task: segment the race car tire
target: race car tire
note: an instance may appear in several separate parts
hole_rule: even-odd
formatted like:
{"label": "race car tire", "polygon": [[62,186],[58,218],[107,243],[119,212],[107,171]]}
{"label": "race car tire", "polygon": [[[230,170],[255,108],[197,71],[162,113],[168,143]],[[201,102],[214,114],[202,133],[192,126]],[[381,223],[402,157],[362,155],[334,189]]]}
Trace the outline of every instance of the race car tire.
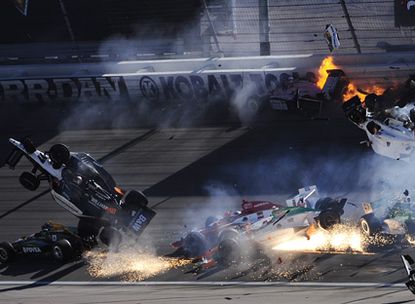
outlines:
{"label": "race car tire", "polygon": [[336,212],[328,210],[329,211],[322,211],[317,218],[318,220],[318,222],[321,228],[325,229],[329,229],[333,227],[334,225],[339,224],[341,223],[341,219],[340,215]]}
{"label": "race car tire", "polygon": [[0,244],[0,263],[2,263],[4,264],[9,262],[13,260],[16,254],[16,252],[12,244],[8,242],[3,242],[1,243]]}
{"label": "race car tire", "polygon": [[205,228],[207,228],[213,223],[217,222],[218,220],[219,219],[214,216],[211,216],[207,217],[207,218],[205,222]]}
{"label": "race car tire", "polygon": [[62,239],[55,243],[52,247],[52,254],[55,260],[59,262],[64,262],[68,261],[74,257],[74,251],[72,246],[70,242],[66,239]]}
{"label": "race car tire", "polygon": [[322,211],[325,211],[331,208],[332,204],[336,202],[335,200],[330,197],[326,197],[324,198],[318,199],[315,205],[315,209]]}
{"label": "race car tire", "polygon": [[19,180],[20,184],[26,189],[32,191],[33,191],[37,190],[40,184],[40,181],[38,177],[34,174],[30,172],[24,172],[20,175]]}
{"label": "race car tire", "polygon": [[189,257],[196,257],[200,256],[205,253],[208,249],[207,241],[203,234],[197,231],[193,231],[186,235],[183,242],[183,247],[185,251]]}
{"label": "race car tire", "polygon": [[148,200],[146,196],[141,192],[136,190],[131,190],[127,192],[123,198],[124,203],[124,207],[123,208],[130,210],[135,210],[136,207],[140,208],[144,207],[148,205]]}
{"label": "race car tire", "polygon": [[27,152],[27,153],[31,154],[35,152],[36,150],[36,148],[31,139],[27,138],[23,138],[21,141],[22,144],[24,148]]}
{"label": "race car tire", "polygon": [[217,259],[216,257],[218,264],[219,264],[223,266],[228,267],[232,265],[237,265],[241,263],[242,259],[242,249],[238,241],[234,239],[230,238],[226,238],[228,239],[224,239],[218,244]]}
{"label": "race car tire", "polygon": [[112,227],[103,227],[103,228],[100,234],[99,233],[99,238],[103,244],[107,245],[105,246],[110,246],[115,249],[118,249],[122,241],[122,237],[121,232]]}
{"label": "race car tire", "polygon": [[99,234],[100,229],[103,225],[97,221],[93,219],[87,218],[80,218],[77,227],[77,233],[80,237],[85,239],[94,238]]}
{"label": "race car tire", "polygon": [[371,213],[372,214],[367,214],[361,217],[359,221],[359,227],[362,233],[367,236],[373,236],[381,232],[382,226],[381,222]]}
{"label": "race car tire", "polygon": [[55,144],[50,148],[49,152],[49,156],[55,167],[59,168],[61,166],[68,163],[70,158],[70,152],[67,146],[63,144]]}

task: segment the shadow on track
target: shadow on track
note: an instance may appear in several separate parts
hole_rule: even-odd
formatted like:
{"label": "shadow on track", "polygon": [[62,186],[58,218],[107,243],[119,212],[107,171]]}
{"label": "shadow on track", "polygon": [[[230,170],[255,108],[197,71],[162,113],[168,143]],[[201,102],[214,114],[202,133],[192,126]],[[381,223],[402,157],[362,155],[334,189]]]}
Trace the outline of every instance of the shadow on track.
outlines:
{"label": "shadow on track", "polygon": [[[30,284],[14,287],[3,289],[0,290],[0,293],[9,291],[18,290],[22,290],[32,288],[48,285],[55,281],[56,281],[77,270],[85,266],[85,261],[78,261],[52,274]],[[49,273],[62,267],[62,265],[57,265],[57,268],[54,268],[49,265],[50,269],[43,269],[43,271],[47,271]],[[36,278],[40,276],[41,271],[33,276],[31,278]],[[4,272],[0,273],[5,276]]]}

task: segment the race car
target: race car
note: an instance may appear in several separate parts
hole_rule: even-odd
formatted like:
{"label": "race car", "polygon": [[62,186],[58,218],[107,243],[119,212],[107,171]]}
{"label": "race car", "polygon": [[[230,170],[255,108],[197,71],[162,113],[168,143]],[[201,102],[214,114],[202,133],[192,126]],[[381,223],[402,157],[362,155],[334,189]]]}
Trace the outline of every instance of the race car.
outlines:
{"label": "race car", "polygon": [[269,105],[271,109],[278,111],[299,112],[305,115],[319,115],[325,102],[339,100],[348,82],[343,71],[338,69],[328,70],[328,77],[322,89],[317,86],[317,79],[313,72],[309,72],[302,78],[297,72],[290,75],[286,73],[281,73],[280,78],[279,85],[267,95],[263,97],[253,96],[248,98],[247,105],[252,112],[259,112]]}
{"label": "race car", "polygon": [[374,94],[367,94],[363,102],[357,95],[343,103],[343,109],[348,119],[361,129],[365,131],[368,139],[367,143],[371,146],[374,152],[381,155],[398,160],[404,160],[408,161],[415,148],[415,137],[414,133],[415,129],[415,78],[408,81],[404,88],[401,88],[398,93],[392,94],[385,93],[381,96]]}
{"label": "race car", "polygon": [[244,200],[241,205],[241,210],[226,212],[222,217],[218,218],[214,216],[210,216],[206,218],[204,227],[196,230],[192,230],[179,240],[171,244],[176,250],[175,255],[183,255],[187,257],[197,257],[203,255],[208,250],[218,244],[219,237],[222,231],[228,227],[238,226],[244,224],[253,223],[263,218],[269,217],[273,210],[283,207],[280,204],[266,201],[246,201]]}
{"label": "race car", "polygon": [[390,241],[397,242],[406,242],[411,239],[415,239],[415,206],[411,200],[408,190],[405,190],[401,196],[396,198],[392,206],[388,208],[383,216],[379,217],[375,215],[372,203],[366,202],[362,204],[365,214],[360,218],[359,225],[362,233],[368,237],[374,237],[378,235],[390,236]]}
{"label": "race car", "polygon": [[[234,252],[242,252],[241,248],[247,248],[249,252],[259,244],[268,243],[271,239],[276,240],[287,234],[288,230],[294,230],[298,232],[307,233],[308,228],[317,226],[323,229],[328,229],[339,222],[346,200],[344,199],[339,201],[328,198],[319,199],[319,195],[316,186],[299,189],[299,194],[293,198],[287,200],[287,208],[280,203],[249,201],[243,201],[242,210],[235,212],[231,215],[218,219],[208,218],[205,229],[192,231],[179,241],[171,245],[191,257],[207,256],[227,265],[230,260],[235,260]],[[245,256],[250,255],[246,251]]]}
{"label": "race car", "polygon": [[271,248],[281,242],[286,241],[295,235],[303,235],[309,238],[318,229],[328,230],[337,224],[341,224],[341,219],[347,199],[336,200],[329,197],[320,198],[316,186],[313,186],[299,189],[299,194],[287,201],[287,207],[275,209],[268,218],[261,219],[254,223],[241,229],[235,226],[225,229],[221,234],[218,246],[210,254],[218,264],[227,266],[234,263],[238,264],[244,259],[257,256],[261,256],[264,249]]}
{"label": "race car", "polygon": [[19,178],[20,183],[28,190],[35,191],[39,186],[42,180],[48,180],[52,196],[58,204],[79,218],[78,233],[83,237],[89,236],[98,237],[103,243],[107,244],[111,241],[119,242],[124,234],[130,234],[134,236],[139,236],[155,215],[155,211],[147,206],[148,201],[142,192],[131,190],[126,192],[117,186],[110,174],[93,158],[88,154],[81,152],[70,152],[67,146],[60,144],[53,145],[48,152],[39,151],[28,138],[20,141],[10,138],[9,142],[15,147],[5,162],[11,169],[15,169],[22,156],[26,156],[33,165],[32,172],[23,172]]}
{"label": "race car", "polygon": [[65,262],[80,257],[83,252],[92,248],[96,243],[95,239],[91,238],[82,238],[77,234],[75,230],[68,228],[63,225],[51,222],[48,222],[41,226],[41,231],[28,236],[22,237],[12,243],[6,242],[0,243],[0,263],[9,263],[19,256],[30,257],[50,257],[59,262]]}
{"label": "race car", "polygon": [[407,273],[408,279],[408,281],[404,283],[410,291],[414,294],[415,294],[415,269],[412,268],[414,261],[411,257],[410,255],[401,255],[401,259],[404,265],[404,267]]}

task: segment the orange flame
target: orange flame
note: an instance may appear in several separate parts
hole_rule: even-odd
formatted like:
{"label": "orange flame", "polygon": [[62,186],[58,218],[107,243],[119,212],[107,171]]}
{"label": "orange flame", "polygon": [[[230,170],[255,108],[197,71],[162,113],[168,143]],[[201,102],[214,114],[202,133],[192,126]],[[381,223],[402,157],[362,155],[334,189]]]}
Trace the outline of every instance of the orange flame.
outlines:
{"label": "orange flame", "polygon": [[318,88],[323,89],[325,83],[329,75],[328,75],[327,71],[332,69],[336,69],[338,68],[334,63],[333,57],[331,56],[327,56],[329,57],[324,58],[319,68],[318,73],[318,79],[317,84]]}
{"label": "orange flame", "polygon": [[[381,95],[384,93],[385,89],[376,85],[373,85],[362,88],[362,92],[359,91],[356,85],[352,82],[350,82],[343,95],[343,102],[348,100],[356,95],[359,97],[362,102],[363,102],[367,94],[361,93],[364,92],[369,94],[373,93],[377,95]],[[317,86],[321,89],[323,89],[325,83],[329,75],[326,71],[333,69],[339,69],[339,67],[335,64],[332,56],[327,56],[329,57],[324,58],[318,70],[318,77]]]}

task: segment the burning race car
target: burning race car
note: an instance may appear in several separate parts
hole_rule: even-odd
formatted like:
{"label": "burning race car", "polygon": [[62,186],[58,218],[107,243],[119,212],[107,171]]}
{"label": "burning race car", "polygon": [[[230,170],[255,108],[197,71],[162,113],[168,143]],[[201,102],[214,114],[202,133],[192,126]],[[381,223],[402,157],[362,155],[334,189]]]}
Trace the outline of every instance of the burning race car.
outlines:
{"label": "burning race car", "polygon": [[51,257],[59,262],[64,262],[81,256],[84,251],[92,248],[95,244],[95,240],[92,238],[84,239],[77,235],[76,232],[60,224],[49,222],[42,225],[42,230],[29,236],[25,236],[11,243],[7,242],[0,243],[0,263],[7,263],[13,261],[17,256],[38,257]]}
{"label": "burning race car", "polygon": [[141,192],[133,190],[126,192],[119,188],[111,176],[96,160],[86,153],[78,152],[71,152],[64,144],[54,144],[47,153],[37,150],[31,141],[26,139],[21,142],[10,138],[10,143],[15,147],[5,163],[13,170],[23,156],[26,156],[33,165],[32,172],[23,172],[20,176],[19,181],[28,190],[35,191],[39,186],[41,180],[48,180],[52,196],[58,204],[79,218],[78,230],[79,235],[83,237],[91,236],[96,237],[106,244],[113,240],[119,242],[124,233],[132,234],[138,236],[145,228],[154,216],[155,212],[147,206],[148,200]]}
{"label": "burning race car", "polygon": [[411,77],[403,87],[396,90],[386,90],[383,95],[367,94],[364,101],[360,100],[359,96],[355,96],[343,103],[343,109],[348,119],[361,129],[366,132],[368,139],[368,143],[376,153],[390,158],[397,159],[408,160],[415,148],[415,138],[414,134],[415,126],[415,77]]}
{"label": "burning race car", "polygon": [[328,198],[319,199],[318,191],[315,186],[299,189],[299,194],[293,198],[287,201],[288,207],[284,207],[280,204],[268,202],[243,201],[242,210],[236,212],[231,216],[227,216],[215,221],[211,220],[207,221],[208,226],[200,230],[192,231],[179,241],[172,245],[178,247],[189,256],[194,257],[201,255],[224,265],[239,261],[243,257],[256,255],[258,248],[277,242],[287,235],[288,230],[307,234],[308,229],[322,228],[327,229],[340,222],[346,200],[344,199],[339,201]]}
{"label": "burning race car", "polygon": [[254,96],[248,98],[247,105],[251,111],[257,113],[269,105],[273,110],[280,111],[299,112],[308,115],[319,115],[325,102],[330,101],[337,100],[341,98],[344,87],[347,83],[343,70],[334,69],[328,71],[328,76],[324,84],[323,88],[319,88],[317,84],[317,79],[313,72],[306,73],[305,77],[300,77],[299,73],[292,73],[292,75],[285,73],[281,73],[279,84],[270,94],[262,98]]}

